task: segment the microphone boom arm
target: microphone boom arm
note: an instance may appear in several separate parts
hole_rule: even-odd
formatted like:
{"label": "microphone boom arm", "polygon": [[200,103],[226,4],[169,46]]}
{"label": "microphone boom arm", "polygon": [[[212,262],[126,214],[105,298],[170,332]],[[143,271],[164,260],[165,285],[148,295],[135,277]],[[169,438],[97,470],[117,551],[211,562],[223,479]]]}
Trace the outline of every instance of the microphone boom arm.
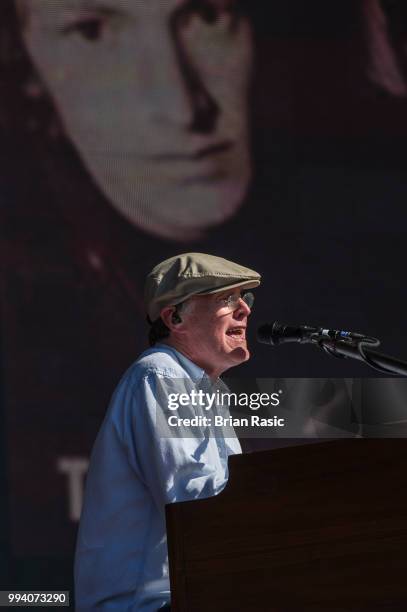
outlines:
{"label": "microphone boom arm", "polygon": [[360,350],[359,344],[351,343],[344,340],[334,340],[320,336],[313,337],[312,343],[317,345],[331,355],[340,358],[353,358],[361,361],[383,373],[398,375],[407,376],[407,362],[382,353],[372,348],[368,348],[362,341],[363,351]]}
{"label": "microphone boom arm", "polygon": [[272,324],[267,323],[258,327],[257,338],[259,342],[275,346],[285,343],[308,343],[316,345],[330,355],[339,358],[352,358],[363,362],[367,365],[385,374],[407,376],[407,362],[384,354],[375,349],[380,345],[380,340],[363,334],[341,330],[329,329],[305,325],[295,326],[283,324],[276,321]]}

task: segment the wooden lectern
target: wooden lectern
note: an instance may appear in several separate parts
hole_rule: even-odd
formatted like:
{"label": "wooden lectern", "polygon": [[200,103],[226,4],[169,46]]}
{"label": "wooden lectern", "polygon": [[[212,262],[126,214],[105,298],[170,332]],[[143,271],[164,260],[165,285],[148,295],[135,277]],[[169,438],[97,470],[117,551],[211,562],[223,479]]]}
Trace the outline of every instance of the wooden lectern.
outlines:
{"label": "wooden lectern", "polygon": [[407,439],[347,439],[229,457],[229,483],[218,496],[207,499],[173,504],[166,507],[172,602],[172,612],[343,611],[407,611]]}

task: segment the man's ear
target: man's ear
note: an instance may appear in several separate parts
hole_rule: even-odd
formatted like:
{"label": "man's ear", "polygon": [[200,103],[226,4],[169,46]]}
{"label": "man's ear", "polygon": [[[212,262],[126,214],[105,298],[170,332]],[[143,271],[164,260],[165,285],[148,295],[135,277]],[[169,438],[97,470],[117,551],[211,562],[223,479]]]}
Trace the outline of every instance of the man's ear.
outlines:
{"label": "man's ear", "polygon": [[167,327],[171,330],[178,329],[180,324],[182,323],[182,319],[180,315],[177,311],[175,306],[167,306],[161,310],[160,316]]}

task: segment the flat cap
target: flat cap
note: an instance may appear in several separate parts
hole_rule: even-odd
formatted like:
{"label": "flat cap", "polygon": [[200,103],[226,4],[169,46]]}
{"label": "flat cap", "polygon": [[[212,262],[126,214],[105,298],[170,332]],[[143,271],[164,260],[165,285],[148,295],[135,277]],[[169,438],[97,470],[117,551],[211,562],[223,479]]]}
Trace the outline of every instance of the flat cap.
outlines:
{"label": "flat cap", "polygon": [[194,295],[202,295],[220,292],[226,289],[238,287],[253,288],[260,284],[261,277],[257,272],[225,259],[212,255],[200,253],[184,253],[166,260],[154,267],[147,277],[145,287],[145,303],[148,315],[151,321],[158,319],[162,308],[166,306],[180,303]]}

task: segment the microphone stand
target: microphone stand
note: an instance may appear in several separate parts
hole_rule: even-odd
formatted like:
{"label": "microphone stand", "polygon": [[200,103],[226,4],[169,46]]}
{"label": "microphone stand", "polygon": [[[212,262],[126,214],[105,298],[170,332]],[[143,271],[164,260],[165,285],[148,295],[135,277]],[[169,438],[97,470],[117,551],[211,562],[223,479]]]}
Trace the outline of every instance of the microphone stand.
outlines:
{"label": "microphone stand", "polygon": [[[353,358],[361,361],[385,374],[391,374],[407,376],[407,362],[401,360],[384,354],[374,349],[368,347],[367,343],[356,343],[339,339],[337,340],[321,336],[313,336],[311,341],[329,354],[338,358]],[[364,346],[362,351],[361,344]]]}

